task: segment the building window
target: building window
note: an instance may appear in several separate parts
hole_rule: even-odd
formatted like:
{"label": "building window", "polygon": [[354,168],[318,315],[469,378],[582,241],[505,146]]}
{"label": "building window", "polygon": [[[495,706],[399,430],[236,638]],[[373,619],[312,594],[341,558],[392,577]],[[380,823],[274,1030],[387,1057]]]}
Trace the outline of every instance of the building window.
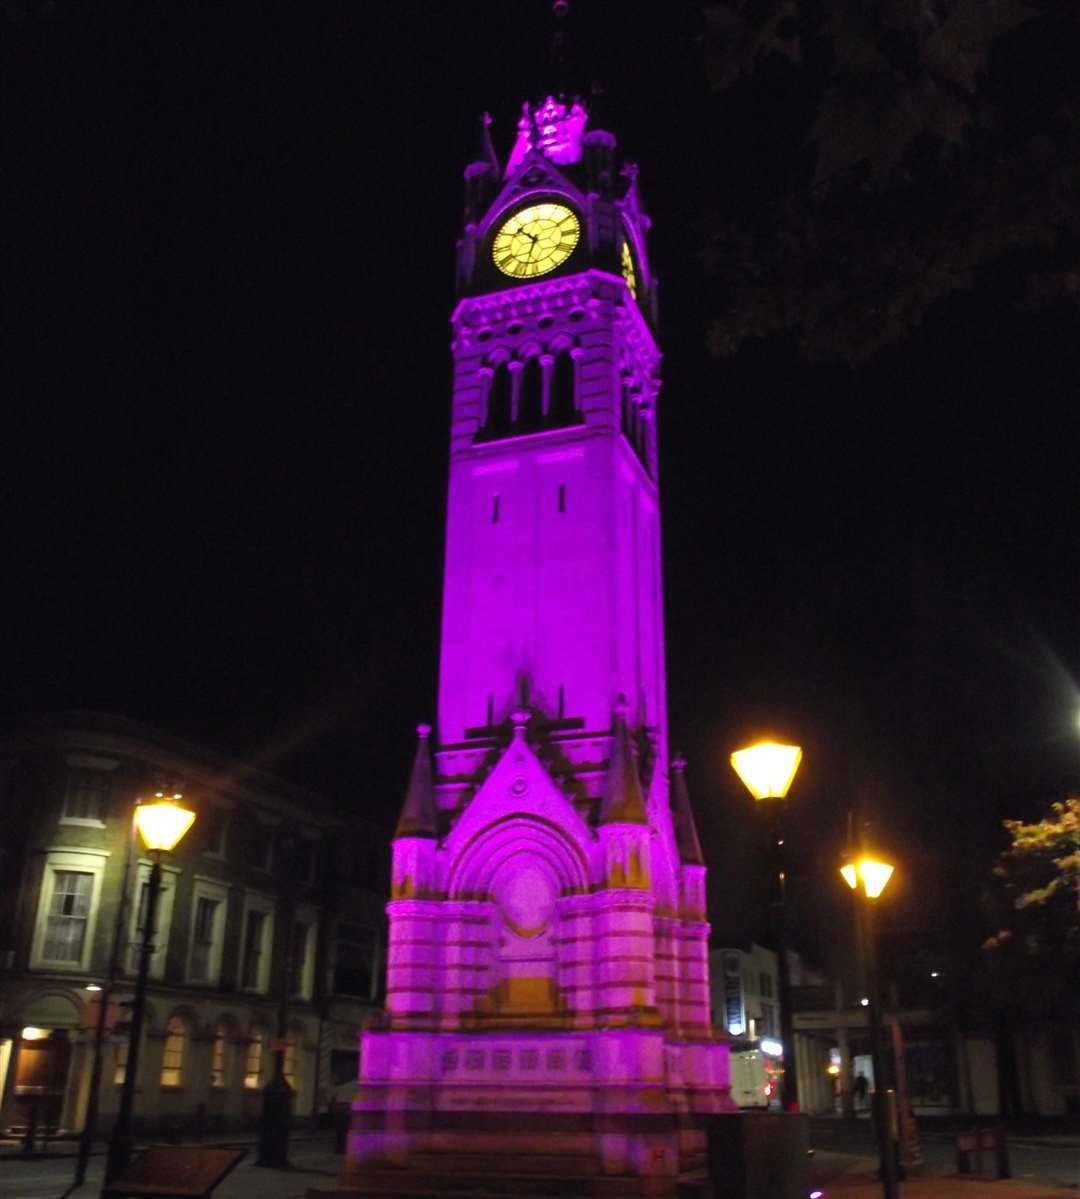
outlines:
{"label": "building window", "polygon": [[201,852],[217,857],[224,856],[225,850],[226,814],[220,803],[207,803],[201,808],[194,832],[198,835]]}
{"label": "building window", "polygon": [[304,996],[307,956],[309,951],[310,931],[308,924],[298,921],[293,924],[289,963],[290,975],[290,994],[295,997]]}
{"label": "building window", "polygon": [[217,900],[200,895],[196,903],[194,922],[190,974],[190,980],[194,982],[211,982],[211,971],[217,919],[216,915],[219,905]]}
{"label": "building window", "polygon": [[295,1089],[296,1084],[297,1032],[291,1029],[286,1033],[283,1066],[283,1074],[289,1085]]}
{"label": "building window", "polygon": [[295,850],[296,872],[296,881],[312,884],[316,881],[318,846],[316,842],[302,838],[297,841]]}
{"label": "building window", "polygon": [[263,953],[263,944],[266,914],[260,911],[247,911],[244,934],[241,986],[248,989],[256,989],[260,987],[261,973],[260,966]]}
{"label": "building window", "polygon": [[161,1087],[177,1087],[181,1085],[185,1050],[188,1031],[186,1022],[179,1016],[172,1016],[168,1021],[162,1061],[161,1078]]}
{"label": "building window", "polygon": [[250,825],[248,831],[248,864],[252,867],[262,870],[269,870],[271,866],[273,831],[270,827],[262,824],[254,820]]}
{"label": "building window", "polygon": [[115,1044],[114,1085],[122,1085],[126,1074],[129,1046],[129,1041],[126,1035]]}
{"label": "building window", "polygon": [[132,935],[129,945],[128,973],[137,974],[141,950],[141,946],[146,934],[145,928],[149,889],[149,881],[142,881],[138,887],[138,897],[135,909],[135,917]]}
{"label": "building window", "polygon": [[245,1057],[244,1078],[244,1088],[253,1089],[260,1087],[262,1068],[262,1058],[265,1035],[262,1029],[251,1029]]}
{"label": "building window", "polygon": [[211,1053],[211,1086],[215,1088],[224,1088],[228,1085],[227,1072],[227,1036],[228,1030],[225,1022],[218,1022],[215,1027]]}
{"label": "building window", "polygon": [[90,913],[93,882],[93,874],[86,872],[56,870],[53,874],[53,890],[48,912],[45,938],[41,954],[42,960],[54,962],[79,963],[82,959]]}
{"label": "building window", "polygon": [[98,825],[103,824],[106,813],[110,782],[110,773],[84,769],[75,769],[68,772],[62,817],[62,822]]}
{"label": "building window", "polygon": [[365,999],[373,998],[373,985],[376,978],[376,957],[378,950],[378,936],[376,930],[362,926],[343,923],[339,926],[335,944],[334,991],[340,994],[356,996]]}

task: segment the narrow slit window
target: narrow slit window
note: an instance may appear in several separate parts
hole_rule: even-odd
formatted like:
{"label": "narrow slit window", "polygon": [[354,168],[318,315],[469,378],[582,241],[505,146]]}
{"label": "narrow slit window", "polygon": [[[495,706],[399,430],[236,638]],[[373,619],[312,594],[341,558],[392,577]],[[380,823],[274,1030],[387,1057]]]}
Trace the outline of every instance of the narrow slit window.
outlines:
{"label": "narrow slit window", "polygon": [[496,493],[492,499],[492,523],[498,523],[500,511],[500,496]]}
{"label": "narrow slit window", "polygon": [[566,488],[565,483],[560,483],[558,490],[558,509],[559,513],[564,513],[566,509]]}
{"label": "narrow slit window", "polygon": [[560,720],[564,718],[565,714],[565,692],[564,685],[560,683],[558,690],[558,717]]}
{"label": "narrow slit window", "polygon": [[487,718],[486,723],[489,728],[494,724],[493,717],[494,712],[493,705],[493,694],[489,694],[487,701]]}

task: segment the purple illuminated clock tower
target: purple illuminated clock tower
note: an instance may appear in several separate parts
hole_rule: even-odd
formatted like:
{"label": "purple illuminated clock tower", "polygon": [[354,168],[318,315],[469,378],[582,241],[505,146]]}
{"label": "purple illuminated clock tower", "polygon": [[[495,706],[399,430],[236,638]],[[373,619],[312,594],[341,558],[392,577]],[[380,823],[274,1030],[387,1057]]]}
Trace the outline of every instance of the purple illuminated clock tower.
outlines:
{"label": "purple illuminated clock tower", "polygon": [[393,844],[386,1021],[364,1032],[343,1187],[372,1193],[454,1177],[464,1189],[498,1193],[490,1175],[574,1179],[572,1194],[675,1195],[678,1176],[701,1165],[703,1116],[731,1109],[727,1047],[710,1026],[704,869],[682,771],[668,749],[656,441],[660,356],[655,339],[655,283],[633,165],[621,164],[612,133],[591,128],[581,102],[550,99],[524,107],[505,169],[495,157],[485,117],[479,154],[466,168],[466,217],[458,251],[459,300],[451,318],[454,377],[437,738],[424,725]]}

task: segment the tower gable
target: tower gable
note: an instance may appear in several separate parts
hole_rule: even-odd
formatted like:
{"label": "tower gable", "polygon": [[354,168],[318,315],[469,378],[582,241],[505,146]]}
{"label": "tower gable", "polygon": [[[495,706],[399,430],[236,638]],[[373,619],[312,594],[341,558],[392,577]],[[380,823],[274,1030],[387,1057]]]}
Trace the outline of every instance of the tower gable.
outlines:
{"label": "tower gable", "polygon": [[515,734],[510,744],[472,799],[455,826],[445,839],[444,848],[453,873],[453,864],[484,830],[498,822],[514,818],[527,818],[553,826],[574,844],[585,861],[591,856],[595,838],[588,826],[556,784],[525,738],[525,724],[515,721]]}
{"label": "tower gable", "polygon": [[517,203],[533,197],[557,195],[562,197],[583,214],[587,211],[588,199],[585,193],[565,174],[559,170],[539,152],[533,151],[504,183],[476,228],[476,237],[482,241],[487,238],[492,226],[499,217]]}

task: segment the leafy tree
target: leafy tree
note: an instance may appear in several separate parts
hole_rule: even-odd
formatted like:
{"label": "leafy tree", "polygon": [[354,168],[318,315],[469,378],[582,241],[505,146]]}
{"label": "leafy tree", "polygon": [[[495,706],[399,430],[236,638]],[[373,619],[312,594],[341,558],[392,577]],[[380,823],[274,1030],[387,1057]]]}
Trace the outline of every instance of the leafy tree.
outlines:
{"label": "leafy tree", "polygon": [[1080,180],[1080,13],[1060,0],[745,0],[728,0],[707,8],[706,56],[712,88],[726,99],[749,93],[782,112],[780,136],[763,137],[756,168],[778,181],[773,193],[749,214],[710,213],[707,263],[723,287],[724,308],[712,325],[712,348],[718,355],[734,354],[747,338],[785,334],[804,359],[861,364],[920,325],[936,302],[979,284],[995,271],[1009,304],[1038,309],[1080,300],[1080,211],[1073,202]]}
{"label": "leafy tree", "polygon": [[1032,824],[1012,819],[1003,822],[1013,841],[1002,868],[1006,873],[1010,864],[1021,869],[1025,888],[1016,896],[1015,905],[1019,909],[1052,904],[1065,899],[1080,912],[1080,798],[1072,798],[1051,804],[1050,814]]}

